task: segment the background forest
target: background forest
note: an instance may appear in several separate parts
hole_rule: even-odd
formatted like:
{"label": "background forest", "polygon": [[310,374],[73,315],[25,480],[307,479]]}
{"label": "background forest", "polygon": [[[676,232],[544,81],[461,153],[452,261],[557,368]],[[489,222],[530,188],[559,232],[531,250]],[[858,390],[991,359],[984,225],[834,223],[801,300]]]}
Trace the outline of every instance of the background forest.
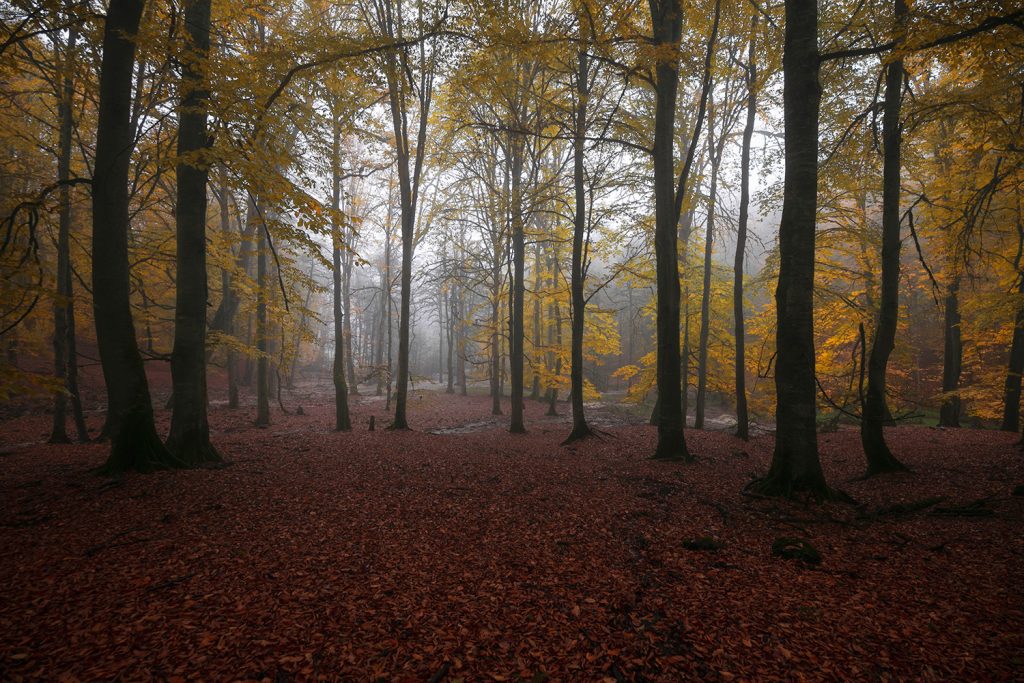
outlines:
{"label": "background forest", "polygon": [[[513,431],[523,428],[520,396],[556,403],[570,394],[572,372],[579,372],[577,410],[600,395],[651,406],[657,394],[656,220],[651,181],[667,142],[676,192],[682,407],[701,428],[709,413],[737,415],[740,433],[775,416],[776,283],[780,264],[777,225],[783,197],[783,7],[726,0],[666,9],[667,41],[642,3],[352,3],[142,2],[126,0],[107,11],[91,2],[9,3],[3,10],[0,204],[3,216],[0,392],[8,406],[55,394],[54,440],[63,439],[67,402],[85,438],[78,375],[99,363],[95,328],[131,324],[149,368],[182,347],[182,299],[194,301],[191,324],[210,365],[227,373],[212,393],[232,406],[255,394],[261,423],[283,388],[333,374],[340,392],[396,393],[397,421],[404,425],[407,382],[438,381],[450,391],[489,388],[495,414],[511,410]],[[828,3],[819,16],[820,106],[813,330],[819,422],[859,419],[880,319],[892,321],[895,346],[882,375],[885,419],[996,426],[1017,431],[1024,350],[1020,149],[1024,112],[1021,12],[997,3]],[[121,67],[120,162],[127,165],[127,217],[95,216],[100,194],[93,179],[102,142],[104,41],[135,52]],[[118,250],[126,250],[129,308],[104,322],[92,272],[120,272]],[[670,138],[658,137],[660,68],[668,65],[679,73]],[[886,242],[883,162],[893,133],[896,137],[895,234]],[[126,241],[94,234],[94,225],[124,221]],[[198,210],[199,237],[182,243],[180,225]],[[898,304],[885,284],[884,258],[895,264]],[[124,4],[128,25],[111,28]]]}

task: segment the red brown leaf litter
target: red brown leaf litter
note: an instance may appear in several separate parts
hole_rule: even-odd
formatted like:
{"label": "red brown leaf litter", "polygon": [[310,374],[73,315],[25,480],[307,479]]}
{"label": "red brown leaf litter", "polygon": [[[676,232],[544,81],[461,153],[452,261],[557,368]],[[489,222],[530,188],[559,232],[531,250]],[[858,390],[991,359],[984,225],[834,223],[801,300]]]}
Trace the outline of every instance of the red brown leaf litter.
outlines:
{"label": "red brown leaf litter", "polygon": [[[652,462],[654,428],[605,419],[603,438],[561,448],[567,424],[543,416],[546,405],[528,403],[528,435],[511,435],[489,417],[489,399],[419,391],[410,404],[414,432],[385,432],[383,404],[374,398],[354,399],[355,432],[334,433],[331,404],[304,405],[304,416],[275,413],[272,427],[254,430],[251,410],[212,409],[214,436],[230,467],[105,479],[90,472],[105,459],[107,444],[49,446],[46,415],[7,420],[0,431],[0,680],[327,680],[446,681],[917,680],[1019,680],[1024,666],[1022,578],[1024,499],[1010,494],[1024,479],[1024,461],[1013,434],[903,426],[887,432],[895,451],[915,472],[855,481],[863,466],[856,431],[845,429],[820,437],[826,475],[860,504],[805,505],[744,497],[741,488],[769,465],[771,434],[744,443],[723,432],[686,432],[696,464]],[[769,547],[780,535],[808,539],[824,557],[817,567],[773,557]],[[687,551],[683,541],[708,535],[723,545],[718,551]],[[378,430],[366,431],[370,414],[377,416]],[[469,423],[474,429],[436,434]]]}

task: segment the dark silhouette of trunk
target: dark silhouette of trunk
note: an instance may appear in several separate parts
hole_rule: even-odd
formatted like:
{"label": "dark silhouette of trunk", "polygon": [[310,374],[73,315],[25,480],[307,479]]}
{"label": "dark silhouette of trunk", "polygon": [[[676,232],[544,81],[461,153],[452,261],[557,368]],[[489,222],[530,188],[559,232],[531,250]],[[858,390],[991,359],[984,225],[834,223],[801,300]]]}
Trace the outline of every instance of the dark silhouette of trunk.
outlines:
{"label": "dark silhouette of trunk", "polygon": [[817,0],[786,0],[785,38],[783,62],[784,81],[785,153],[784,201],[779,233],[780,268],[776,292],[777,320],[776,345],[776,442],[771,467],[766,477],[752,483],[752,488],[761,495],[788,496],[804,491],[820,499],[831,495],[823,475],[817,450],[815,360],[813,333],[813,299],[816,217],[818,123],[820,99],[819,62],[817,43]]}
{"label": "dark silhouette of trunk", "polygon": [[55,396],[52,432],[49,443],[70,443],[66,428],[67,403],[70,399],[79,442],[88,442],[89,436],[82,411],[77,382],[77,366],[73,296],[70,260],[71,207],[69,182],[74,122],[72,109],[74,93],[73,64],[78,35],[78,28],[71,26],[60,67],[62,72],[58,96],[59,141],[58,154],[58,180],[62,185],[59,191],[59,219],[57,281],[57,300],[54,307],[54,352],[55,376],[62,386]]}
{"label": "dark silhouette of trunk", "polygon": [[959,295],[960,279],[958,274],[948,286],[945,304],[943,329],[944,333],[944,345],[942,391],[946,395],[943,399],[940,410],[939,425],[945,427],[956,428],[960,427],[959,419],[961,408],[961,399],[954,393],[958,390],[962,364],[961,318],[959,308]]}
{"label": "dark silhouette of trunk", "polygon": [[335,430],[340,431],[351,431],[351,426],[348,401],[348,389],[346,385],[346,367],[345,363],[346,351],[344,318],[347,312],[344,308],[342,285],[342,232],[337,217],[340,210],[341,184],[340,161],[341,130],[339,121],[334,121],[332,147],[332,189],[331,204],[333,211],[332,225],[333,261],[332,277],[333,291],[334,338],[335,350],[333,364],[333,380],[335,388]]}
{"label": "dark silhouette of trunk", "polygon": [[131,313],[128,250],[129,209],[128,174],[134,144],[131,120],[133,67],[135,59],[135,41],[144,5],[143,0],[111,0],[104,23],[103,50],[100,74],[97,131],[92,188],[93,222],[92,252],[93,256],[92,283],[97,340],[108,397],[107,431],[112,443],[111,452],[103,468],[106,473],[116,474],[128,470],[149,471],[177,464],[156,433],[151,400],[143,362],[138,346]]}
{"label": "dark silhouette of trunk", "polygon": [[[257,403],[256,426],[266,426],[270,424],[269,391],[269,331],[267,308],[268,285],[266,224],[262,216],[259,220],[263,223],[258,227],[257,254],[257,295],[256,318],[256,345],[258,354],[256,366],[256,387]],[[258,208],[257,200],[252,199],[253,207]]]}
{"label": "dark silhouette of trunk", "polygon": [[525,230],[523,214],[522,182],[521,177],[523,164],[524,144],[516,134],[510,142],[512,150],[511,177],[511,205],[512,255],[513,267],[511,307],[511,330],[509,356],[511,393],[510,433],[525,433],[524,414],[524,310],[525,288]]}
{"label": "dark silhouette of trunk", "polygon": [[[1024,308],[1018,303],[1014,319],[1013,334],[1009,354],[1008,369],[1004,387],[1004,404],[1001,431],[1019,432],[1020,422],[1021,377],[1024,372]],[[1014,265],[1018,277],[1017,288],[1018,297],[1024,296],[1024,273],[1021,269],[1022,255],[1024,255],[1024,222],[1019,212],[1016,224],[1018,236],[1018,247]]]}
{"label": "dark silhouette of trunk", "polygon": [[465,296],[463,288],[460,287],[458,291],[458,326],[456,331],[458,340],[458,356],[457,360],[460,391],[461,395],[465,396],[468,395],[468,390],[466,366],[466,343],[465,320]]}
{"label": "dark silhouette of trunk", "polygon": [[[219,329],[228,335],[234,336],[236,323],[235,319],[238,305],[237,296],[233,291],[232,274],[228,268],[221,268],[221,302],[218,312],[225,308],[224,317],[219,326],[211,324],[212,329]],[[226,359],[226,369],[228,385],[228,408],[235,409],[239,404],[238,381],[238,364],[236,352],[232,344],[227,348]],[[229,188],[226,181],[227,172],[222,172],[222,180],[219,195],[219,205],[221,228],[222,233],[228,238],[231,233],[231,224],[229,210]],[[214,315],[214,323],[217,323],[217,315]]]}
{"label": "dark silhouette of trunk", "polygon": [[[678,56],[662,57],[657,62],[655,70],[655,124],[653,154],[654,160],[656,291],[658,442],[654,457],[665,459],[689,458],[683,433],[684,421],[681,402],[680,353],[679,333],[680,319],[680,291],[677,246],[677,232],[678,212],[675,206],[674,167],[674,130],[678,81]],[[657,48],[671,53],[677,48],[681,34],[681,13],[678,4],[672,0],[651,0],[650,4],[654,42]]]}
{"label": "dark silhouette of trunk", "polygon": [[[887,364],[895,343],[899,312],[900,240],[901,144],[902,133],[900,117],[904,72],[902,59],[895,59],[887,64],[883,110],[883,179],[881,288],[878,321],[870,354],[867,363],[867,387],[862,410],[861,439],[867,462],[866,476],[908,470],[891,452],[884,438],[884,426],[889,416],[886,399],[886,384]],[[894,9],[896,34],[901,33],[907,9],[904,0],[895,0]]]}
{"label": "dark silhouette of trunk", "polygon": [[575,211],[574,216],[570,288],[571,292],[571,325],[570,384],[573,426],[564,443],[568,443],[593,435],[586,421],[584,407],[583,348],[584,339],[586,298],[584,288],[587,266],[585,261],[584,244],[587,237],[587,230],[584,145],[587,131],[587,106],[589,98],[588,59],[586,51],[581,49],[578,54],[576,81],[576,98],[574,136],[573,141]]}
{"label": "dark silhouette of trunk", "polygon": [[736,435],[743,440],[749,439],[749,417],[746,391],[744,303],[744,278],[745,252],[749,215],[750,191],[750,167],[751,145],[756,116],[757,94],[756,39],[759,18],[756,9],[752,18],[746,70],[747,100],[741,151],[741,184],[736,249],[734,260],[733,304],[734,312],[735,362],[735,392],[737,427]]}
{"label": "dark silhouette of trunk", "polygon": [[203,74],[210,46],[211,0],[189,0],[184,9],[185,25],[190,44],[190,53],[183,59],[177,145],[179,158],[176,169],[176,302],[174,344],[172,354],[173,410],[167,448],[183,463],[189,466],[221,461],[220,455],[210,442],[207,412],[206,351],[206,311],[208,295],[206,260],[206,230],[208,162],[194,157],[208,147],[207,112],[209,94]]}

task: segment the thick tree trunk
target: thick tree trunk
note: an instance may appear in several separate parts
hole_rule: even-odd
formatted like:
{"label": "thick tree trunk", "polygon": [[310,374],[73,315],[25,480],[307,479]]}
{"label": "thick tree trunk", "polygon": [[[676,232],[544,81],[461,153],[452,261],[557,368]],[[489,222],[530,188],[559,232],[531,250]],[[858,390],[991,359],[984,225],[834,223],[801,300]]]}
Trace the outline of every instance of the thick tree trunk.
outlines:
{"label": "thick tree trunk", "polygon": [[958,391],[962,365],[961,319],[959,308],[959,296],[960,278],[956,275],[949,285],[945,299],[944,324],[944,346],[942,386],[943,393],[948,395],[942,401],[940,410],[939,425],[945,427],[958,428],[961,408],[961,399],[952,392]]}
{"label": "thick tree trunk", "polygon": [[92,189],[93,208],[92,281],[97,341],[108,394],[107,431],[113,444],[103,471],[114,474],[128,470],[149,471],[177,464],[156,433],[151,400],[143,362],[139,351],[131,313],[128,250],[129,211],[128,176],[131,154],[134,147],[131,123],[131,104],[135,41],[144,5],[144,0],[111,0],[104,24],[103,49],[100,75],[97,132]]}
{"label": "thick tree trunk", "polygon": [[167,448],[182,462],[190,466],[221,461],[221,457],[210,442],[207,412],[206,347],[206,311],[208,295],[206,260],[206,230],[208,162],[195,157],[208,147],[207,112],[209,94],[204,73],[210,45],[211,0],[188,0],[183,15],[192,51],[184,60],[181,84],[182,97],[179,111],[176,216],[176,307],[174,344],[172,354],[173,410]]}
{"label": "thick tree trunk", "polygon": [[[654,457],[664,459],[689,459],[683,433],[684,421],[681,403],[680,353],[679,336],[680,314],[680,293],[677,246],[677,227],[678,215],[674,183],[674,129],[678,83],[678,56],[662,57],[656,64],[654,154],[655,229],[657,342],[658,442]],[[655,46],[674,55],[681,36],[681,13],[678,4],[672,0],[651,0],[650,5]]]}
{"label": "thick tree trunk", "polygon": [[831,495],[824,478],[817,451],[815,361],[813,333],[813,299],[816,217],[818,126],[820,91],[817,39],[817,0],[786,0],[784,64],[785,165],[784,201],[779,233],[780,270],[776,292],[777,320],[776,345],[776,442],[771,467],[766,477],[753,483],[753,490],[764,495],[789,496],[803,491],[819,498]]}
{"label": "thick tree trunk", "polygon": [[[886,376],[889,357],[894,347],[898,322],[899,306],[900,251],[901,133],[901,104],[904,75],[902,58],[888,63],[886,70],[885,98],[883,108],[883,180],[881,289],[878,321],[870,354],[867,363],[867,384],[861,424],[861,439],[867,462],[867,475],[908,470],[891,452],[884,438],[884,425],[889,415],[886,399]],[[897,34],[901,32],[907,8],[903,0],[895,0],[895,18]]]}
{"label": "thick tree trunk", "polygon": [[745,249],[748,229],[750,194],[750,167],[751,145],[756,116],[757,96],[756,40],[759,16],[755,9],[751,23],[746,79],[747,91],[746,116],[741,146],[741,181],[736,250],[734,260],[733,304],[734,312],[735,362],[735,393],[737,420],[737,436],[745,441],[749,438],[749,416],[745,385],[746,373],[745,358],[744,281]]}
{"label": "thick tree trunk", "polygon": [[579,50],[577,65],[577,95],[573,144],[574,172],[574,197],[575,203],[572,250],[571,283],[571,342],[570,385],[573,420],[573,427],[564,444],[592,435],[592,431],[587,423],[584,410],[583,344],[584,340],[586,302],[584,288],[587,265],[584,261],[584,245],[587,235],[587,231],[584,145],[587,131],[587,107],[589,98],[588,57],[585,50]]}

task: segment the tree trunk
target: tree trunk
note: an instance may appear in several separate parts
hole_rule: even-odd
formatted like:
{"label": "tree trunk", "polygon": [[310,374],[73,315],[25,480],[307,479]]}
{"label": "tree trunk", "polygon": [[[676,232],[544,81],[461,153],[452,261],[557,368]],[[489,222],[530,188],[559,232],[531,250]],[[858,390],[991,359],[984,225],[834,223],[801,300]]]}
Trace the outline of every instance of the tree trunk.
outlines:
{"label": "tree trunk", "polygon": [[[59,133],[58,162],[58,182],[62,184],[59,193],[59,220],[57,282],[57,299],[54,306],[54,334],[53,339],[55,376],[62,386],[55,394],[52,432],[48,443],[70,443],[66,428],[66,408],[69,395],[68,366],[70,359],[68,352],[68,341],[73,333],[69,328],[69,320],[73,314],[73,303],[70,267],[70,235],[71,209],[69,180],[72,147],[73,117],[72,107],[74,94],[73,65],[78,33],[77,27],[73,26],[68,31],[68,39],[61,62],[62,72],[58,105]],[[88,441],[88,433],[79,426],[79,441]]]}
{"label": "tree trunk", "polygon": [[542,318],[542,309],[541,292],[543,288],[541,261],[541,246],[539,238],[535,243],[534,250],[534,285],[533,314],[533,345],[534,351],[532,357],[533,376],[530,399],[536,401],[541,399],[541,374],[539,369],[543,363],[542,340],[541,336],[543,323]]}
{"label": "tree trunk", "polygon": [[332,225],[333,259],[332,279],[333,287],[334,342],[335,348],[333,364],[333,380],[335,388],[335,430],[340,431],[351,431],[351,426],[348,401],[348,389],[346,385],[346,367],[345,362],[346,346],[344,317],[345,313],[342,288],[342,231],[337,218],[340,207],[341,188],[340,159],[341,129],[337,119],[334,123],[332,147],[332,190],[331,203],[333,211]]}
{"label": "tree trunk", "polygon": [[718,174],[725,141],[725,128],[723,123],[722,133],[716,145],[714,141],[714,106],[709,108],[708,146],[711,168],[703,273],[703,280],[701,310],[701,325],[698,343],[698,381],[694,428],[703,429],[705,414],[708,370],[707,366],[710,324],[713,243],[717,197]]}
{"label": "tree trunk", "polygon": [[[255,422],[256,426],[266,426],[270,424],[269,391],[269,365],[268,344],[269,330],[267,308],[268,285],[267,260],[267,253],[266,225],[264,220],[260,219],[263,224],[257,228],[259,232],[257,243],[257,295],[256,318],[256,344],[258,354],[256,372],[257,413]],[[252,205],[257,206],[254,199]]]}
{"label": "tree trunk", "polygon": [[128,470],[148,471],[173,465],[175,461],[156,434],[151,400],[143,362],[138,347],[131,313],[128,250],[129,211],[128,174],[134,144],[131,126],[131,101],[135,44],[145,0],[111,0],[104,24],[103,49],[100,75],[97,132],[92,190],[93,207],[92,280],[97,341],[108,394],[107,430],[112,442],[111,452],[102,470],[113,475]]}
{"label": "tree trunk", "polygon": [[183,60],[181,86],[182,99],[179,113],[176,211],[176,306],[174,344],[172,354],[173,410],[167,448],[182,462],[190,466],[221,461],[221,457],[210,442],[207,411],[206,346],[206,311],[208,295],[206,260],[206,230],[208,163],[195,156],[208,148],[207,111],[209,94],[204,77],[210,44],[211,0],[189,0],[185,6],[184,19],[192,51]]}
{"label": "tree trunk", "polygon": [[819,66],[817,43],[817,0],[786,0],[785,41],[783,64],[784,77],[785,159],[784,201],[779,233],[780,270],[776,292],[777,320],[776,345],[776,441],[771,467],[766,477],[753,483],[753,489],[762,495],[787,496],[803,491],[819,498],[831,495],[824,478],[817,451],[815,361],[813,333],[813,296],[816,219],[818,124],[820,99]]}
{"label": "tree trunk", "polygon": [[671,57],[662,56],[656,64],[654,154],[655,225],[657,343],[658,441],[654,457],[662,459],[689,459],[683,433],[684,421],[681,404],[680,351],[679,337],[680,315],[680,291],[677,246],[677,232],[678,212],[675,206],[674,167],[674,129],[678,83],[678,57],[674,55],[681,37],[681,13],[678,4],[672,0],[651,0],[650,4],[654,42],[658,49],[666,51]]}
{"label": "tree trunk", "polygon": [[1019,194],[1018,197],[1018,214],[1016,224],[1018,236],[1018,248],[1014,266],[1018,276],[1016,308],[1011,346],[1009,354],[1008,369],[1004,387],[1004,409],[1001,430],[1015,432],[1019,431],[1020,417],[1021,378],[1024,371],[1024,307],[1020,304],[1024,296],[1024,273],[1021,269],[1022,257],[1024,253],[1024,222],[1020,213]]}
{"label": "tree trunk", "polygon": [[509,354],[511,393],[510,433],[525,433],[524,414],[524,347],[525,253],[525,230],[523,214],[523,201],[521,188],[524,147],[522,140],[514,134],[510,144],[513,151],[511,169],[511,213],[513,270],[512,287],[512,306],[511,315],[512,321]]}
{"label": "tree trunk", "polygon": [[944,427],[958,428],[961,408],[961,401],[958,395],[952,393],[958,390],[962,364],[961,318],[959,310],[959,294],[960,276],[955,276],[948,288],[945,300],[944,325],[944,347],[942,387],[943,393],[947,395],[943,399],[940,411],[939,425]]}
{"label": "tree trunk", "polygon": [[747,88],[746,119],[743,133],[741,153],[741,181],[736,250],[734,261],[733,303],[734,313],[735,361],[735,393],[737,420],[737,436],[744,440],[749,439],[749,418],[745,382],[746,376],[745,359],[744,286],[745,247],[747,237],[750,195],[750,161],[752,136],[755,124],[757,100],[756,38],[759,17],[755,9],[751,23],[746,80]]}
{"label": "tree trunk", "polygon": [[587,265],[584,261],[584,245],[587,235],[587,230],[584,145],[587,131],[587,108],[589,97],[589,72],[588,57],[584,48],[578,52],[577,86],[573,146],[574,170],[574,195],[575,205],[572,250],[571,283],[571,341],[570,386],[573,421],[573,428],[564,443],[569,443],[593,435],[585,417],[584,406],[583,348],[585,325],[585,309],[586,303],[584,285]]}
{"label": "tree trunk", "polygon": [[[886,399],[886,377],[888,360],[894,347],[899,315],[900,239],[901,145],[901,104],[904,75],[902,59],[895,59],[887,64],[883,116],[883,182],[881,288],[878,321],[870,354],[867,363],[867,388],[862,412],[861,439],[867,462],[867,476],[908,470],[891,452],[884,439],[884,424],[889,416]],[[896,33],[901,34],[907,8],[903,0],[895,0],[895,13]]]}

